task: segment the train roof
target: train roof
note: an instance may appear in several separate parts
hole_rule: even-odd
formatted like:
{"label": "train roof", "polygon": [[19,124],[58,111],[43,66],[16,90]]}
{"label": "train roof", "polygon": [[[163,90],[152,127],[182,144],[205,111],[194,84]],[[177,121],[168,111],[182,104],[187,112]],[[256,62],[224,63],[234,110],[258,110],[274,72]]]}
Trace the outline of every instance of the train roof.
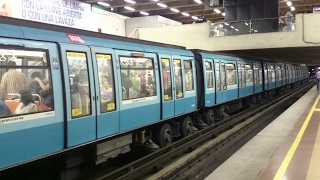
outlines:
{"label": "train roof", "polygon": [[67,35],[78,35],[83,41],[83,45],[106,47],[121,49],[125,49],[129,50],[138,51],[154,52],[156,48],[158,53],[165,53],[175,51],[179,52],[182,55],[192,55],[192,52],[188,51],[185,47],[161,43],[131,38],[107,34],[83,30],[78,29],[59,26],[37,22],[25,20],[18,19],[9,17],[0,16],[0,36],[27,39],[45,41],[55,42],[60,43],[72,43]]}

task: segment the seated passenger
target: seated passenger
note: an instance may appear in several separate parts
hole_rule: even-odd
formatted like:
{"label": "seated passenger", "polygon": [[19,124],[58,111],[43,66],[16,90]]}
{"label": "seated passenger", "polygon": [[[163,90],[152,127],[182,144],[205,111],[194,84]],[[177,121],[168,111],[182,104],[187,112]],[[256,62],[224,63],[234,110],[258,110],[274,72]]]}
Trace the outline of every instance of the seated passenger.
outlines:
{"label": "seated passenger", "polygon": [[[31,94],[37,94],[41,96],[42,100],[42,110],[46,110],[51,109],[53,99],[50,87],[49,81],[45,79],[41,79],[41,73],[39,72],[34,72],[31,74],[31,78],[32,78],[35,80],[29,84],[29,89],[31,92]],[[37,97],[33,97],[33,100],[38,101],[39,101]]]}
{"label": "seated passenger", "polygon": [[9,116],[12,114],[10,110],[5,103],[1,100],[0,101],[0,117],[4,117]]}
{"label": "seated passenger", "polygon": [[150,89],[147,89],[145,84],[141,84],[140,87],[141,87],[140,92],[140,96],[143,97],[149,97],[150,95]]}
{"label": "seated passenger", "polygon": [[101,110],[102,112],[106,112],[107,110],[107,104],[113,102],[113,91],[111,87],[110,87],[108,82],[106,80],[103,82],[103,86],[100,90],[101,98]]}
{"label": "seated passenger", "polygon": [[20,102],[17,107],[15,111],[14,110],[14,114],[25,114],[30,113],[37,112],[37,106],[33,100],[32,97],[32,95],[29,90],[24,89],[24,90],[19,91],[20,97]]}

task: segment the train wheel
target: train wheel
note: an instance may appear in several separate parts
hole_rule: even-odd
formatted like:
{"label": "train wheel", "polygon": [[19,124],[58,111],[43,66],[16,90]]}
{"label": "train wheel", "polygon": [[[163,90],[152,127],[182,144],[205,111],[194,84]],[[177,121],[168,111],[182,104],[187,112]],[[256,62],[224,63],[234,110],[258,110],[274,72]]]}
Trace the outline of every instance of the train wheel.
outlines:
{"label": "train wheel", "polygon": [[193,132],[193,126],[191,118],[188,116],[186,116],[183,120],[181,124],[181,133],[182,137],[186,137],[192,134]]}
{"label": "train wheel", "polygon": [[207,111],[203,113],[203,118],[202,118],[205,123],[209,126],[210,126],[214,124],[214,115],[213,110],[210,109],[208,110]]}
{"label": "train wheel", "polygon": [[230,117],[229,116],[226,112],[226,108],[223,104],[222,106],[220,106],[219,110],[219,114],[220,120],[222,120],[226,117]]}
{"label": "train wheel", "polygon": [[162,125],[160,129],[156,132],[154,140],[161,148],[164,147],[165,147],[171,144],[172,142],[172,129],[170,125],[166,123]]}

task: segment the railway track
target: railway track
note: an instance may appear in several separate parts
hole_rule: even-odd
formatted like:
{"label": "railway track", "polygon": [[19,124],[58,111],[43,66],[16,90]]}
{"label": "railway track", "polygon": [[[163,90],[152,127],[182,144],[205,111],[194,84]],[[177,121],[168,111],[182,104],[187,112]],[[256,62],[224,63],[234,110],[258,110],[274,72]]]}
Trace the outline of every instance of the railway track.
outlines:
{"label": "railway track", "polygon": [[[312,81],[307,83],[302,86],[297,87],[286,93],[276,96],[267,102],[260,104],[234,115],[207,128],[197,132],[191,135],[157,151],[106,174],[102,173],[94,177],[88,178],[91,180],[117,180],[140,179],[144,178],[151,173],[157,173],[148,178],[153,180],[158,179],[187,179],[191,176],[196,176],[203,168],[200,167],[196,168],[197,165],[201,164],[201,161],[210,155],[215,155],[220,154],[242,138],[274,115],[282,112],[316,84]],[[177,158],[182,156],[185,152],[189,152],[189,158]],[[173,157],[178,161],[172,165],[174,166],[167,166],[172,162]],[[210,142],[211,144],[205,148],[202,146],[214,138],[214,140]],[[164,169],[165,166],[170,167]]]}

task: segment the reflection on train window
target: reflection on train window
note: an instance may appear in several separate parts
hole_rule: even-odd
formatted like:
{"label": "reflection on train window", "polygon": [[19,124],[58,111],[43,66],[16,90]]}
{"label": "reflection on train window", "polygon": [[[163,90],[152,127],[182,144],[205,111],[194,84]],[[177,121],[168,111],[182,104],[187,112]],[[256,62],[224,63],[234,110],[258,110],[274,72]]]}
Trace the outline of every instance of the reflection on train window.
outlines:
{"label": "reflection on train window", "polygon": [[253,66],[254,76],[254,82],[253,80],[254,84],[259,84],[259,78],[258,69],[257,65],[254,64]]}
{"label": "reflection on train window", "polygon": [[269,75],[267,65],[264,65],[264,76],[265,82],[266,84],[269,80]]}
{"label": "reflection on train window", "polygon": [[236,73],[235,64],[227,63],[226,66],[227,71],[228,85],[233,85],[237,84],[236,79]]}
{"label": "reflection on train window", "polygon": [[71,106],[72,108],[72,118],[82,117],[83,116],[87,116],[91,114],[91,110],[90,99],[91,95],[89,85],[89,74],[87,66],[87,58],[86,53],[82,52],[74,52],[68,51],[67,54],[68,68],[70,87]]}
{"label": "reflection on train window", "polygon": [[271,65],[270,68],[271,74],[272,82],[275,82],[275,69],[274,65]]}
{"label": "reflection on train window", "polygon": [[166,58],[162,58],[161,60],[162,66],[162,80],[163,84],[164,98],[165,101],[172,100],[172,89],[171,72],[171,64],[170,60]]}
{"label": "reflection on train window", "polygon": [[239,86],[242,87],[243,85],[242,77],[242,73],[241,64],[238,64],[238,72],[239,82]]}
{"label": "reflection on train window", "polygon": [[178,59],[174,59],[174,67],[175,79],[176,93],[176,97],[177,99],[182,98],[184,97],[183,92],[182,74],[181,62],[182,61]]}
{"label": "reflection on train window", "polygon": [[227,85],[226,80],[225,63],[221,63],[221,80],[223,89],[226,90],[227,88],[226,83]]}
{"label": "reflection on train window", "polygon": [[210,62],[205,62],[206,69],[206,73],[207,83],[206,83],[207,85],[207,89],[212,88],[213,88],[213,76],[212,63]]}
{"label": "reflection on train window", "polygon": [[96,57],[98,69],[98,76],[100,92],[100,109],[101,113],[104,113],[110,111],[114,111],[116,108],[115,92],[114,85],[113,68],[112,59],[111,55],[107,54],[96,54]]}
{"label": "reflection on train window", "polygon": [[191,60],[185,60],[184,63],[185,74],[186,86],[186,91],[193,91],[194,89],[193,75],[192,64]]}
{"label": "reflection on train window", "polygon": [[242,76],[242,84],[244,88],[246,85],[246,73],[245,66],[246,65],[242,64],[241,65],[242,74],[241,72]]}
{"label": "reflection on train window", "polygon": [[218,62],[215,63],[216,78],[216,87],[217,91],[221,91],[221,87],[220,76],[220,63]]}
{"label": "reflection on train window", "polygon": [[261,65],[257,65],[257,66],[259,73],[259,84],[262,84],[262,70]]}
{"label": "reflection on train window", "polygon": [[251,65],[247,64],[245,65],[246,75],[246,85],[248,83],[252,83],[253,81],[253,76],[252,69]]}
{"label": "reflection on train window", "polygon": [[156,88],[156,83],[155,79],[153,59],[144,57],[130,57],[120,56],[121,77],[122,81],[122,100],[126,100],[156,96],[157,95]]}
{"label": "reflection on train window", "polygon": [[[46,52],[22,49],[4,49],[0,47],[0,75],[1,79],[0,86],[0,95],[1,99],[0,102],[1,106],[0,113],[0,118],[2,118],[20,114],[28,114],[51,110],[54,110],[53,98],[53,94],[51,80],[51,74]],[[14,121],[19,119],[13,117],[12,119],[0,120],[0,124]]]}

